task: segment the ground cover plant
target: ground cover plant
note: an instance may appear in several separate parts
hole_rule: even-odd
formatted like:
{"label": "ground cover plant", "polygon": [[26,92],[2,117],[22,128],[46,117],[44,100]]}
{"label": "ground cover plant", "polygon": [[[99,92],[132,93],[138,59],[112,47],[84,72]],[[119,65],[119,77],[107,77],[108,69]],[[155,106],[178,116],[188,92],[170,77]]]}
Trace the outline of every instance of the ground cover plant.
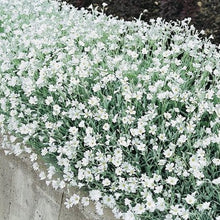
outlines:
{"label": "ground cover plant", "polygon": [[[102,215],[104,207],[109,207],[117,218],[128,220],[137,219],[151,220],[190,219],[220,219],[220,132],[219,128],[220,112],[220,48],[213,44],[207,39],[199,38],[203,33],[188,25],[189,19],[179,22],[165,22],[159,18],[146,23],[139,20],[130,22],[119,20],[95,11],[78,10],[54,1],[41,0],[37,1],[27,0],[0,0],[0,124],[3,137],[3,147],[6,153],[20,154],[24,152],[29,153],[34,169],[39,171],[39,177],[55,188],[76,187],[88,192],[88,196],[77,194],[70,195],[65,202],[67,209],[80,202],[86,207],[92,200],[96,205],[96,212]],[[43,159],[48,168],[46,172],[39,168],[38,159]]]}

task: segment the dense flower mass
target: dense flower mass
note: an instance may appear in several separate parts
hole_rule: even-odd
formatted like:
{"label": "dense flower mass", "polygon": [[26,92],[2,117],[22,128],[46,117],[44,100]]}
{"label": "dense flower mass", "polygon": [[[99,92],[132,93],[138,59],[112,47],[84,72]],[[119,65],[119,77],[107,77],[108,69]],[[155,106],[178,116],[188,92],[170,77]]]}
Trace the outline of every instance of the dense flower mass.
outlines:
{"label": "dense flower mass", "polygon": [[[44,179],[56,189],[74,186],[88,190],[88,195],[72,194],[65,202],[67,209],[81,202],[86,207],[92,200],[96,205],[96,212],[102,215],[104,206],[111,208],[116,218],[128,220],[141,219],[145,220],[198,219],[220,219],[220,62],[220,48],[213,44],[207,39],[202,40],[193,26],[188,26],[189,20],[167,23],[160,19],[151,20],[149,24],[139,21],[127,22],[104,15],[95,11],[77,10],[55,1],[41,0],[0,0],[0,122],[4,152],[18,155],[23,152],[29,153],[34,169],[39,170],[39,178]],[[44,173],[39,167],[38,158],[44,158],[49,168]]]}

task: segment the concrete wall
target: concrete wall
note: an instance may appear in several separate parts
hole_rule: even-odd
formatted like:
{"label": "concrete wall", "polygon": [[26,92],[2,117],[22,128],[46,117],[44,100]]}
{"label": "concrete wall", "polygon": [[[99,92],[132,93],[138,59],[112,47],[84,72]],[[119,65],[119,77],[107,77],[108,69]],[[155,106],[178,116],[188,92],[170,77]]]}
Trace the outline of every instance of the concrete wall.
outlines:
{"label": "concrete wall", "polygon": [[31,167],[26,156],[17,157],[12,155],[5,155],[3,151],[0,148],[0,220],[93,220],[97,219],[112,220],[114,219],[110,211],[111,210],[105,210],[105,215],[101,218],[96,215],[95,212],[94,206],[91,205],[85,209],[79,206],[76,206],[68,210],[64,206],[65,192],[53,190],[51,186],[47,186],[45,182],[40,180]]}

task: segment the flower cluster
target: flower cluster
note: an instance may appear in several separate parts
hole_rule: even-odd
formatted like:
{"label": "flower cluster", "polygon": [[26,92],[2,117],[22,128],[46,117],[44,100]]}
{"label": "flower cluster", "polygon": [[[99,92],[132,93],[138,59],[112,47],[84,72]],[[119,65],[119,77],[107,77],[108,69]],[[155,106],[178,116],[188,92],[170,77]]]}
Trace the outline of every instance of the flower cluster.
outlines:
{"label": "flower cluster", "polygon": [[85,207],[91,202],[95,203],[97,212],[102,216],[104,207],[111,208],[116,218],[128,220],[139,219],[166,219],[219,219],[220,213],[220,81],[220,47],[210,43],[209,39],[200,39],[201,32],[197,32],[194,27],[188,25],[189,19],[180,22],[165,22],[161,19],[153,20],[148,24],[139,20],[128,22],[107,16],[94,10],[90,12],[83,9],[79,10],[55,1],[41,0],[0,0],[0,123],[4,152],[18,155],[23,152],[29,153],[35,170],[40,170],[37,158],[42,158],[48,166],[46,171],[39,171],[39,177],[56,189],[76,186],[88,191],[88,196],[77,194],[71,195],[65,202],[67,209],[81,202]]}

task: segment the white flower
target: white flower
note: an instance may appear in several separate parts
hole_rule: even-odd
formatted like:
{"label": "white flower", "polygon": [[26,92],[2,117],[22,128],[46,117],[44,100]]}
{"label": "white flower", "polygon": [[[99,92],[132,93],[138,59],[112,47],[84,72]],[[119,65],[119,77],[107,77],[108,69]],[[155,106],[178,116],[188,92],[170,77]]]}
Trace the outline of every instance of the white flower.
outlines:
{"label": "white flower", "polygon": [[166,168],[165,169],[170,172],[172,172],[174,169],[174,163],[168,163],[167,165],[166,163]]}
{"label": "white flower", "polygon": [[218,117],[220,118],[220,104],[217,104],[215,107],[215,111]]}
{"label": "white flower", "polygon": [[181,214],[181,217],[185,220],[189,219],[190,214],[189,210],[186,210],[184,209]]}
{"label": "white flower", "polygon": [[120,137],[118,141],[118,144],[122,146],[127,147],[130,145],[130,141],[128,138],[127,141],[125,137]]}
{"label": "white flower", "polygon": [[103,205],[99,202],[97,202],[95,206],[96,207],[96,211],[98,215],[103,215]]}
{"label": "white flower", "polygon": [[156,186],[154,192],[155,193],[157,194],[162,193],[163,187],[163,185],[159,185],[161,186]]}
{"label": "white flower", "polygon": [[163,153],[166,158],[170,158],[173,154],[173,151],[169,149],[168,149],[163,152],[165,153]]}
{"label": "white flower", "polygon": [[173,220],[173,218],[171,214],[167,214],[165,218],[165,220]]}
{"label": "white flower", "polygon": [[176,143],[181,145],[187,141],[187,139],[186,135],[181,135],[177,141],[178,142]]}
{"label": "white flower", "polygon": [[30,158],[32,162],[36,160],[37,160],[37,154],[36,153],[32,153],[30,156]]}
{"label": "white flower", "polygon": [[155,203],[151,196],[147,196],[146,207],[146,209],[150,211],[150,212],[154,212],[156,208],[156,204]]}
{"label": "white flower", "polygon": [[106,132],[107,131],[110,129],[110,125],[107,123],[106,122],[103,126],[103,128]]}
{"label": "white flower", "polygon": [[95,84],[93,87],[93,91],[96,92],[100,91],[101,89],[101,88],[100,84]]}
{"label": "white flower", "polygon": [[61,111],[61,107],[58,105],[54,105],[53,108],[53,115],[59,115],[60,111]]}
{"label": "white flower", "polygon": [[70,197],[70,200],[73,205],[75,205],[79,203],[80,199],[80,197],[76,194],[72,194],[74,195]]}
{"label": "white flower", "polygon": [[157,126],[155,125],[153,125],[148,128],[150,128],[149,133],[155,135],[157,130]]}
{"label": "white flower", "polygon": [[88,135],[84,137],[84,140],[85,144],[91,147],[94,147],[96,144],[96,138],[94,136]]}
{"label": "white flower", "polygon": [[45,172],[41,171],[39,175],[40,179],[42,180],[46,179],[46,175]]}
{"label": "white flower", "polygon": [[29,103],[34,105],[37,104],[38,99],[37,98],[36,96],[32,96],[34,97],[30,97],[29,102]]}
{"label": "white flower", "polygon": [[217,166],[219,166],[220,164],[220,159],[219,158],[215,158],[211,161]]}
{"label": "white flower", "polygon": [[32,166],[35,171],[39,169],[39,165],[36,161],[35,164],[34,162]]}
{"label": "white flower", "polygon": [[46,105],[51,105],[49,104],[53,103],[53,97],[52,96],[48,96],[45,101]]}
{"label": "white flower", "polygon": [[213,100],[214,91],[212,90],[208,90],[206,93],[206,98],[211,100],[212,98]]}
{"label": "white flower", "polygon": [[162,159],[158,161],[158,165],[162,166],[166,164],[167,160],[164,160]]}
{"label": "white flower", "polygon": [[164,117],[168,120],[171,119],[172,115],[171,114],[167,112],[168,113],[164,113]]}
{"label": "white flower", "polygon": [[85,121],[81,121],[78,126],[81,128],[85,127]]}
{"label": "white flower", "polygon": [[136,204],[136,206],[134,207],[134,211],[136,214],[140,214],[144,213],[146,209],[144,204],[141,204],[140,203]]}
{"label": "white flower", "polygon": [[109,196],[104,196],[103,199],[103,204],[107,205],[108,207],[113,208],[115,204],[115,200],[113,196],[111,195]]}
{"label": "white flower", "polygon": [[181,207],[180,209],[179,205],[174,205],[176,206],[172,205],[171,205],[170,209],[170,213],[175,216],[177,216],[181,211]]}
{"label": "white flower", "polygon": [[166,180],[167,183],[174,186],[175,185],[177,184],[178,180],[178,178],[169,176]]}
{"label": "white flower", "polygon": [[99,103],[100,99],[94,96],[90,98],[88,102],[89,105],[94,106],[99,105]]}
{"label": "white flower", "polygon": [[106,3],[102,3],[103,8],[104,8],[109,4]]}
{"label": "white flower", "polygon": [[5,120],[5,116],[1,114],[0,115],[0,127],[1,125],[4,121]]}
{"label": "white flower", "polygon": [[193,205],[196,201],[195,197],[193,196],[195,195],[187,195],[187,198],[186,196],[185,200],[188,204]]}
{"label": "white flower", "polygon": [[65,199],[67,200],[64,202],[64,204],[68,210],[70,208],[73,206],[73,202],[69,199]]}
{"label": "white flower", "polygon": [[211,73],[212,71],[212,67],[209,63],[208,65],[205,65],[205,70]]}
{"label": "white flower", "polygon": [[158,145],[155,145],[151,148],[156,151],[158,150]]}
{"label": "white flower", "polygon": [[102,182],[104,186],[109,186],[111,183],[111,181],[107,178],[105,178]]}
{"label": "white flower", "polygon": [[135,216],[134,215],[131,211],[127,211],[124,215],[124,220],[135,220]]}
{"label": "white flower", "polygon": [[160,197],[157,198],[156,208],[161,211],[164,211],[166,208],[166,204],[164,199]]}
{"label": "white flower", "polygon": [[118,116],[118,114],[116,114],[112,120],[113,123],[116,123]]}
{"label": "white flower", "polygon": [[196,155],[194,155],[190,157],[190,159],[189,163],[191,167],[199,167],[200,165],[199,166],[199,161]]}
{"label": "white flower", "polygon": [[83,197],[82,196],[81,201],[83,205],[84,206],[88,206],[89,204],[89,198],[87,197]]}
{"label": "white flower", "polygon": [[218,185],[220,184],[220,177],[217,178],[213,180],[212,181],[213,184]]}
{"label": "white flower", "polygon": [[70,134],[75,135],[78,133],[78,128],[74,126],[72,127],[70,127],[69,130]]}
{"label": "white flower", "polygon": [[142,151],[142,152],[146,150],[146,145],[143,143],[141,143],[137,145],[137,149],[140,151]]}
{"label": "white flower", "polygon": [[101,198],[102,194],[99,190],[91,190],[89,193],[90,197],[92,201],[97,201]]}
{"label": "white flower", "polygon": [[163,142],[167,140],[166,135],[164,134],[159,134],[158,138]]}
{"label": "white flower", "polygon": [[199,204],[197,205],[197,209],[200,211],[209,210],[210,208],[210,202],[205,202],[201,204]]}

